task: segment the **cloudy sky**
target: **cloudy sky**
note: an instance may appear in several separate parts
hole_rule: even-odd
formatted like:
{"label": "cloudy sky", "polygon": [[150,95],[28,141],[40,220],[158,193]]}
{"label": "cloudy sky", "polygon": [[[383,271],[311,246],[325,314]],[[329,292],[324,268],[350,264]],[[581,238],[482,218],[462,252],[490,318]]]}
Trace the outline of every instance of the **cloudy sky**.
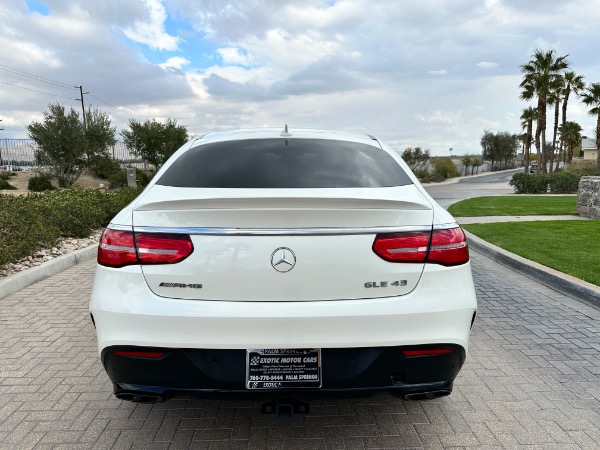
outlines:
{"label": "cloudy sky", "polygon": [[[559,55],[568,54],[573,70],[585,76],[587,82],[600,82],[600,5],[598,0],[243,0],[1,0],[0,5],[0,128],[0,138],[27,138],[26,125],[41,118],[49,103],[56,101],[80,111],[79,90],[73,87],[83,85],[85,103],[108,112],[119,132],[132,117],[138,120],[174,118],[194,134],[215,130],[273,126],[328,128],[371,133],[400,149],[410,146],[429,148],[434,155],[473,153],[480,153],[479,141],[484,130],[519,132],[521,110],[529,104],[519,100],[520,65],[528,61],[534,49],[555,49]],[[570,104],[569,119],[581,124],[586,135],[592,136],[595,121],[577,101]]]}

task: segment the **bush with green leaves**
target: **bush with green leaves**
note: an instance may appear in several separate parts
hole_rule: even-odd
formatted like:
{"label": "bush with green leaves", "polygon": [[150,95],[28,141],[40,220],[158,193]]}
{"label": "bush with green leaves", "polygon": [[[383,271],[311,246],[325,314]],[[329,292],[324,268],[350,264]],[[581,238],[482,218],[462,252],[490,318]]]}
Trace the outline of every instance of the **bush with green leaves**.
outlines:
{"label": "bush with green leaves", "polygon": [[557,172],[549,174],[531,174],[515,173],[509,183],[514,189],[516,194],[535,194],[556,193],[572,193],[578,191],[579,176],[566,172]]}
{"label": "bush with green leaves", "polygon": [[17,174],[13,173],[15,172],[1,171],[0,174],[0,190],[13,190],[17,189],[17,188],[9,183],[9,179]]}
{"label": "bush with green leaves", "polygon": [[[113,173],[108,179],[111,189],[123,187],[127,185],[127,181],[126,170],[122,169]],[[137,186],[142,188],[146,186],[150,181],[152,177],[145,172],[137,168],[136,169],[136,174]]]}
{"label": "bush with green leaves", "polygon": [[120,162],[114,159],[108,155],[102,154],[94,157],[90,159],[89,171],[95,176],[102,179],[109,180],[114,174],[122,171]]}
{"label": "bush with green leaves", "polygon": [[55,189],[53,185],[51,184],[50,179],[50,175],[48,174],[39,173],[28,180],[28,190],[34,192],[41,192]]}
{"label": "bush with green leaves", "polygon": [[460,176],[456,166],[452,160],[448,157],[439,157],[441,158],[436,158],[432,161],[433,169],[433,179],[436,181],[443,181],[451,178]]}
{"label": "bush with green leaves", "polygon": [[596,170],[596,160],[574,160],[566,167],[566,172],[575,174],[579,176],[593,176],[597,175]]}
{"label": "bush with green leaves", "polygon": [[576,174],[562,171],[550,174],[548,181],[550,193],[570,193],[577,192],[579,183],[580,176]]}
{"label": "bush with green leaves", "polygon": [[54,245],[60,237],[86,237],[95,229],[106,226],[111,218],[139,194],[140,189],[126,188],[115,191],[103,191],[91,189],[72,188],[44,193],[31,193],[26,196],[16,196],[0,195],[0,265],[16,261],[31,254],[43,245]]}

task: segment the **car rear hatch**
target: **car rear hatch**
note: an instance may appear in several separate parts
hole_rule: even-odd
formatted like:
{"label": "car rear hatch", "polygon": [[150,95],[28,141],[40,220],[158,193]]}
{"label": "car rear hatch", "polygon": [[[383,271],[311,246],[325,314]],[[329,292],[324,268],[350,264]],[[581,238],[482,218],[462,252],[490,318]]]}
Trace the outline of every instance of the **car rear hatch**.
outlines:
{"label": "car rear hatch", "polygon": [[157,295],[170,298],[198,300],[253,301],[307,301],[374,298],[404,295],[413,290],[419,281],[424,266],[424,262],[402,263],[387,262],[373,251],[375,236],[384,233],[431,230],[433,218],[432,205],[414,185],[380,188],[326,189],[209,189],[185,188],[155,185],[138,200],[132,213],[135,233],[172,233],[190,235],[194,250],[187,258],[175,264],[150,264],[141,266],[149,288]]}

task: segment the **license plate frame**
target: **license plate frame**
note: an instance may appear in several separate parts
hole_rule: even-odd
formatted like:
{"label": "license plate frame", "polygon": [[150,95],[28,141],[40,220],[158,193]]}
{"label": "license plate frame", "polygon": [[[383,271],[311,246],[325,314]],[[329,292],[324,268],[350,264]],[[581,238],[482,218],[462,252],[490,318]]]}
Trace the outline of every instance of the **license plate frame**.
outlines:
{"label": "license plate frame", "polygon": [[246,388],[251,390],[264,389],[285,389],[308,388],[317,389],[322,386],[321,363],[321,352],[319,348],[304,348],[302,349],[247,349],[246,356]]}

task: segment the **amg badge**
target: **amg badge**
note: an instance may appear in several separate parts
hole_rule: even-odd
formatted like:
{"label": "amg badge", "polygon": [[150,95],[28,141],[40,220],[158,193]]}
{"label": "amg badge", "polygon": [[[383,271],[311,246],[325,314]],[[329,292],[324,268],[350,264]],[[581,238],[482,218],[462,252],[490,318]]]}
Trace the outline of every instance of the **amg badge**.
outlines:
{"label": "amg badge", "polygon": [[200,289],[203,287],[202,284],[191,284],[175,283],[161,282],[158,287],[177,288],[187,288]]}

